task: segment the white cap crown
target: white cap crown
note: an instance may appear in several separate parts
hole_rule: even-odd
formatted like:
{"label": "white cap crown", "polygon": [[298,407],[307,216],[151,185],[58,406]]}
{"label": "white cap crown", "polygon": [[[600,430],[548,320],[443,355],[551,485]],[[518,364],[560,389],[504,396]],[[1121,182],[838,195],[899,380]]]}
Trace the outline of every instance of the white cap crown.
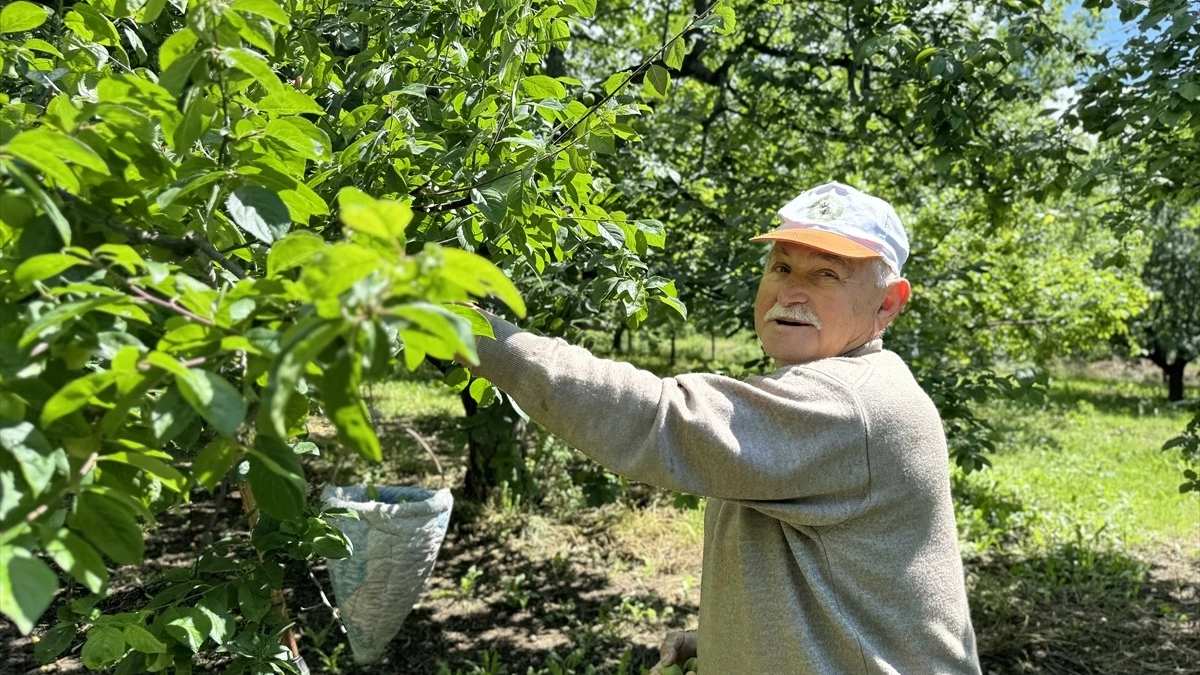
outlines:
{"label": "white cap crown", "polygon": [[908,237],[897,213],[889,203],[850,186],[837,182],[829,182],[803,192],[780,209],[777,213],[783,221],[779,229],[816,229],[846,237],[874,251],[899,275],[909,253]]}

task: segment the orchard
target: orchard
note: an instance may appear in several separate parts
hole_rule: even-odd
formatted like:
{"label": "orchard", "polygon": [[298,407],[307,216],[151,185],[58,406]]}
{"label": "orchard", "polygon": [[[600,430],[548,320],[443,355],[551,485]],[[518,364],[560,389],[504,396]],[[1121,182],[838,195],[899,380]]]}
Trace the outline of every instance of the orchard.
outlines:
{"label": "orchard", "polygon": [[[1143,603],[1128,613],[1161,611],[1180,663],[1200,656],[1200,640],[1187,590],[1143,592],[1145,542],[1117,541],[1113,561],[1080,546],[1103,538],[1086,517],[1004,489],[1049,490],[1019,477],[1013,447],[1064,447],[1050,415],[1131,414],[1121,430],[1153,417],[1136,459],[1167,493],[1152,507],[1172,514],[1154,545],[1200,533],[1200,424],[1193,362],[1200,356],[1197,256],[1200,106],[1200,6],[1183,0],[976,3],[591,0],[11,0],[0,7],[0,620],[0,670],[70,663],[112,672],[341,672],[328,645],[347,640],[362,655],[342,591],[324,600],[336,629],[316,640],[292,587],[366,551],[349,533],[365,516],[325,498],[337,475],[362,484],[365,503],[382,499],[373,477],[430,487],[436,474],[399,462],[395,436],[417,440],[453,496],[423,573],[445,598],[474,603],[470,542],[498,508],[509,527],[612,508],[696,510],[698,497],[633,486],[556,445],[508,395],[471,371],[493,330],[481,308],[667,376],[688,367],[740,376],[771,372],[748,332],[762,251],[747,239],[771,226],[775,210],[801,188],[832,178],[875,188],[900,208],[912,238],[913,303],[885,338],[937,404],[949,442],[965,556],[981,541],[980,569],[1043,581],[1065,550],[1073,559],[1052,590],[1119,577]],[[464,638],[481,657],[448,654],[433,671],[395,647],[373,672],[643,672],[655,663],[647,647],[605,652],[627,626],[593,643],[575,639],[573,661],[548,648],[504,665],[484,638]],[[411,426],[388,424],[373,393],[398,381],[450,402],[432,445]],[[1153,362],[1167,385],[1113,384],[1085,407],[1068,365]],[[164,524],[203,507],[216,514],[179,565],[159,565],[156,539]],[[603,608],[656,632],[696,614],[692,600]],[[1037,664],[1037,634],[980,653],[997,673]],[[537,613],[534,568],[489,587],[513,611]],[[1004,611],[985,583],[972,596],[977,631]],[[1198,546],[1184,547],[1178,587],[1195,592]],[[1102,50],[1093,42],[1104,21],[1129,28],[1120,44]],[[456,579],[432,566],[444,533]],[[1060,654],[1086,638],[1049,631]],[[1087,476],[1107,472],[1090,453],[1078,461]],[[1076,519],[1044,536],[1037,526]],[[1115,657],[1086,653],[1088,668]]]}

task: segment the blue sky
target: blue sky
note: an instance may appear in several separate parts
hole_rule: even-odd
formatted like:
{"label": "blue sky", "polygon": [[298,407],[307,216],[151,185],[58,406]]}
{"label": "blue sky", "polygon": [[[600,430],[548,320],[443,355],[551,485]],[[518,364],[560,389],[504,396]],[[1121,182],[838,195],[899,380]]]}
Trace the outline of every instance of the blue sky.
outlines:
{"label": "blue sky", "polygon": [[[1123,45],[1136,30],[1136,26],[1132,24],[1122,24],[1119,19],[1117,7],[1110,7],[1102,12],[1103,26],[1094,43],[1097,47],[1115,49]],[[1069,17],[1077,12],[1082,11],[1082,0],[1073,0],[1065,10],[1065,15]]]}

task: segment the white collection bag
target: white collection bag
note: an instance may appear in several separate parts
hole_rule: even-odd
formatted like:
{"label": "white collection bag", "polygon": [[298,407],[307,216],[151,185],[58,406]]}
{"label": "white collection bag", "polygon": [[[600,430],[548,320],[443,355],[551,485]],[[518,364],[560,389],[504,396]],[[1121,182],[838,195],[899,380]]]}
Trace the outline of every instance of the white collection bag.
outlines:
{"label": "white collection bag", "polygon": [[448,526],[453,500],[449,489],[431,490],[415,487],[379,486],[377,500],[368,499],[366,485],[324,487],[321,498],[329,507],[353,510],[359,519],[338,518],[333,521],[353,544],[351,557],[328,562],[336,603],[357,663],[368,663],[379,659],[418,599],[431,572]]}

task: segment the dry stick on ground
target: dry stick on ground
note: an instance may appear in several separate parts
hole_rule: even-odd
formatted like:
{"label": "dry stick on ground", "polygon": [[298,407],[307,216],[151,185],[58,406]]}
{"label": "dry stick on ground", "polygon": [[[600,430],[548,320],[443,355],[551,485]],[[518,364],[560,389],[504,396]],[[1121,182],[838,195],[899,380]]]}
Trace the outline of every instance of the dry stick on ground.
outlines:
{"label": "dry stick on ground", "polygon": [[445,473],[435,453],[427,441],[408,425],[404,425],[402,429],[410,436],[428,453],[439,473],[442,479],[442,487],[445,487],[446,477]]}

